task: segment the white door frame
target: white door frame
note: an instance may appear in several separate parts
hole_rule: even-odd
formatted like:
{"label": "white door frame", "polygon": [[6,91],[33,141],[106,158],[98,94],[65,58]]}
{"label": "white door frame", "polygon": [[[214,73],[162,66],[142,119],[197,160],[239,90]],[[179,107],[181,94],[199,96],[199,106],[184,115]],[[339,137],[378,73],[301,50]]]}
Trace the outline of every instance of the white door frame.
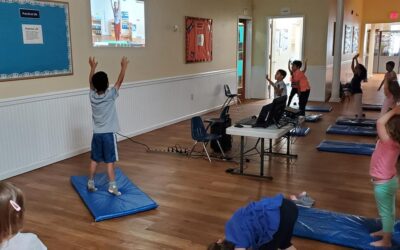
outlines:
{"label": "white door frame", "polygon": [[[270,73],[268,72],[270,65],[270,58],[269,60],[270,54],[270,45],[271,47],[270,40],[270,34],[271,32],[269,22],[271,19],[275,19],[294,18],[301,18],[303,19],[303,23],[302,42],[301,56],[300,60],[303,60],[304,53],[305,47],[305,16],[303,15],[286,15],[284,16],[270,16],[266,17],[266,42],[267,42],[265,54],[266,61],[265,62],[265,74]],[[275,74],[271,71],[271,75]]]}
{"label": "white door frame", "polygon": [[[245,70],[246,68],[245,75],[245,94],[247,98],[249,97],[252,90],[251,82],[252,68],[252,63],[251,65],[252,59],[252,17],[248,16],[239,16],[237,19],[237,23],[238,25],[240,19],[243,19],[247,21],[246,28],[245,41],[246,39],[246,46],[245,51],[246,59]],[[237,59],[238,55],[237,52],[239,48],[238,47],[237,39],[236,40],[236,69],[237,67]],[[236,81],[235,85],[237,90],[237,82],[238,76],[236,72]],[[237,33],[237,38],[238,38],[239,35],[238,30],[236,27]]]}

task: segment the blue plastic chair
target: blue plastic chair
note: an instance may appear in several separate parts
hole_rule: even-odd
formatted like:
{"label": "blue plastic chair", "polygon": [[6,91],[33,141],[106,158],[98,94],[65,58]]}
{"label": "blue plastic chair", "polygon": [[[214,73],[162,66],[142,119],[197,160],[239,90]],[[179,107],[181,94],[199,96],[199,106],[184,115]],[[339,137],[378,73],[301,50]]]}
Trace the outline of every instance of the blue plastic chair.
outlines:
{"label": "blue plastic chair", "polygon": [[221,135],[211,134],[208,133],[200,116],[196,116],[191,119],[191,129],[192,139],[195,140],[195,143],[190,151],[189,155],[190,157],[194,149],[198,142],[201,142],[205,151],[209,161],[211,162],[211,159],[207,150],[206,145],[211,141],[217,140],[216,141],[219,147],[224,158],[225,158],[225,155],[219,142],[218,139],[222,137]]}
{"label": "blue plastic chair", "polygon": [[222,106],[221,110],[222,109],[224,109],[227,105],[228,107],[230,103],[235,97],[236,99],[236,104],[241,103],[241,101],[239,97],[239,94],[235,94],[231,93],[231,91],[229,85],[225,84],[224,87],[224,91],[225,95],[227,98]]}

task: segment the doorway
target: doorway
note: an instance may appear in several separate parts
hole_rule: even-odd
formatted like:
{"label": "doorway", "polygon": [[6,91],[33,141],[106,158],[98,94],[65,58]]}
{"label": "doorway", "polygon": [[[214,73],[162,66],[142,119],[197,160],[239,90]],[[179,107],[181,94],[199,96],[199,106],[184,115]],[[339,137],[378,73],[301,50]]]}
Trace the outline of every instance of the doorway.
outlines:
{"label": "doorway", "polygon": [[238,86],[237,92],[241,100],[245,99],[247,94],[245,89],[249,87],[245,85],[249,82],[249,77],[251,74],[251,31],[251,19],[239,18],[238,22],[237,39],[237,88]]}
{"label": "doorway", "polygon": [[374,74],[381,74],[386,73],[386,63],[389,61],[393,61],[396,65],[394,70],[399,73],[400,67],[400,23],[388,23],[386,24],[366,24],[367,31],[366,42],[366,48],[365,52],[366,56],[366,62],[368,69]]}
{"label": "doorway", "polygon": [[[274,82],[275,72],[279,69],[285,70],[288,74],[284,81],[288,83],[290,82],[290,75],[288,71],[288,60],[302,60],[303,54],[303,31],[304,17],[279,17],[275,18],[267,18],[267,55],[266,72]],[[268,84],[266,97],[273,98],[273,89]],[[287,84],[288,86],[288,91],[290,91],[290,84]]]}

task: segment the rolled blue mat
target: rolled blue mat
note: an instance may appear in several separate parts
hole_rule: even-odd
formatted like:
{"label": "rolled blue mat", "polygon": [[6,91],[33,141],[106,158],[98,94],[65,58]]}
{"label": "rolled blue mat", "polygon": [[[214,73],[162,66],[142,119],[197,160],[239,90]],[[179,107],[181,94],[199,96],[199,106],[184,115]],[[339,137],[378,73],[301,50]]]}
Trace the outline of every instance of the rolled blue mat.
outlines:
{"label": "rolled blue mat", "polygon": [[301,128],[299,127],[297,127],[295,128],[290,131],[290,135],[293,136],[305,136],[309,133],[311,129],[309,127],[305,127]]}
{"label": "rolled blue mat", "polygon": [[332,107],[329,105],[326,105],[322,106],[306,106],[306,109],[304,110],[309,111],[324,112],[328,112],[332,111]]}
{"label": "rolled blue mat", "polygon": [[329,126],[326,132],[326,133],[331,134],[335,134],[352,135],[371,136],[377,136],[377,132],[375,127],[366,127],[358,126],[340,125],[333,125]]}
{"label": "rolled blue mat", "polygon": [[362,104],[362,108],[363,110],[372,111],[381,111],[382,107],[382,105],[380,104]]}
{"label": "rolled blue mat", "polygon": [[357,126],[376,127],[376,119],[358,118],[340,117],[338,117],[336,121],[336,124],[341,125]]}
{"label": "rolled blue mat", "polygon": [[305,121],[308,122],[316,122],[320,120],[322,116],[322,114],[316,114],[314,115],[306,115],[305,117]]}
{"label": "rolled blue mat", "polygon": [[360,143],[348,142],[323,140],[316,148],[320,151],[330,152],[343,153],[359,155],[372,155],[373,152],[375,148],[375,144]]}

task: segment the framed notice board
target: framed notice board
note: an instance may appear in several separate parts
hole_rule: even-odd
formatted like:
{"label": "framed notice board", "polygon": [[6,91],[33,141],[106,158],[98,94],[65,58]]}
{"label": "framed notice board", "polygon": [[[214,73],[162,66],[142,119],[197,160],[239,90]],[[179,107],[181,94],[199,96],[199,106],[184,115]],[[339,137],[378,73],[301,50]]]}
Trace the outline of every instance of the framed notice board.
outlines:
{"label": "framed notice board", "polygon": [[6,81],[31,78],[67,75],[73,74],[71,43],[70,39],[69,10],[68,3],[61,2],[24,0],[0,0],[0,28],[1,32],[0,39],[0,81]]}
{"label": "framed notice board", "polygon": [[186,63],[201,62],[212,61],[212,19],[192,17],[185,16],[186,40]]}

